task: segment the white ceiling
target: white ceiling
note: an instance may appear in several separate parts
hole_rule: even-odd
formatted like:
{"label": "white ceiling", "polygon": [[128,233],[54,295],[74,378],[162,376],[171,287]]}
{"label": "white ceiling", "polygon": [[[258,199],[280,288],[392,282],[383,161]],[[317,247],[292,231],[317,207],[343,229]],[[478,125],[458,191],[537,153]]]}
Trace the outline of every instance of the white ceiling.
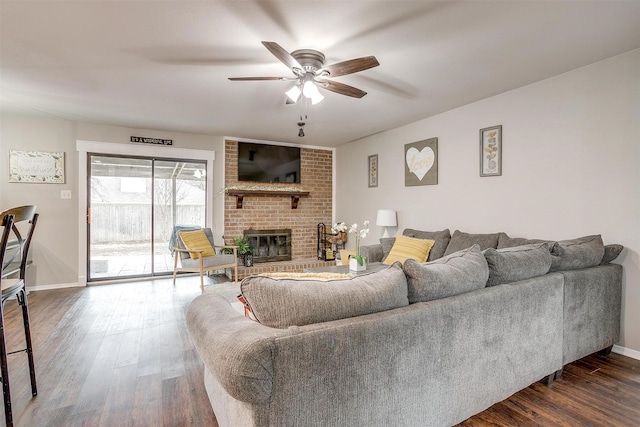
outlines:
{"label": "white ceiling", "polygon": [[[0,1],[0,108],[4,111],[39,113],[72,120],[147,129],[219,135],[326,146],[335,146],[430,116],[611,57],[640,47],[640,1],[157,1]],[[285,104],[284,92],[293,85],[288,81],[230,82],[227,77],[293,75],[260,42],[275,41],[290,52],[304,47],[325,52],[327,64],[375,54],[381,66],[334,79],[369,92],[362,100],[324,91],[325,101],[309,108],[305,138],[298,138],[299,107]]]}

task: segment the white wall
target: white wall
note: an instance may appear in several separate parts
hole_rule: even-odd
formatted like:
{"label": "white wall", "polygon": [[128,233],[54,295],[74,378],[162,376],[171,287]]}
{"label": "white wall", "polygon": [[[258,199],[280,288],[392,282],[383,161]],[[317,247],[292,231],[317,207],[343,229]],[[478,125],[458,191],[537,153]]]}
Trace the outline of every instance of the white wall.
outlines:
{"label": "white wall", "polygon": [[[617,261],[624,265],[623,313],[621,346],[640,351],[640,241],[640,150],[640,49],[592,65],[342,146],[337,151],[337,180],[339,187],[336,204],[336,219],[353,222],[369,219],[375,222],[376,209],[389,208],[398,210],[399,231],[407,227],[434,231],[447,228],[476,233],[504,231],[513,237],[541,238],[557,240],[601,233],[605,243],[619,243],[627,247]],[[403,144],[438,137],[439,184],[434,186],[404,187]],[[503,125],[503,172],[501,177],[479,177],[479,129],[495,125]],[[379,187],[367,189],[367,156],[378,153],[379,157]],[[364,244],[375,243],[383,231],[375,225]]]}
{"label": "white wall", "polygon": [[[224,186],[224,138],[220,136],[211,136],[137,129],[81,123],[57,119],[4,113],[0,118],[0,209],[27,204],[37,204],[40,216],[31,250],[34,264],[28,271],[29,288],[45,288],[51,286],[75,286],[80,277],[79,264],[78,224],[84,220],[78,213],[79,200],[78,187],[80,189],[76,140],[96,141],[108,143],[132,144],[139,148],[142,144],[129,143],[131,135],[173,139],[173,148],[194,149],[216,151],[216,158],[214,163],[213,194],[218,194]],[[40,151],[65,151],[65,164],[66,184],[28,184],[8,182],[9,149]],[[222,196],[214,197],[213,228],[217,235],[222,235],[224,206]],[[165,147],[144,145],[148,150],[161,157]],[[73,197],[69,200],[60,199],[60,190],[71,190]]]}

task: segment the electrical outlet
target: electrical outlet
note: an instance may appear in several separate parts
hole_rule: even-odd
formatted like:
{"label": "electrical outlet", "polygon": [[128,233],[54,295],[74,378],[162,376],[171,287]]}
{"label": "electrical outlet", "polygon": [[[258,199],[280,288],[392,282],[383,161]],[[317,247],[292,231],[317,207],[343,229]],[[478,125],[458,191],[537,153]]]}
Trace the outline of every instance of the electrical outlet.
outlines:
{"label": "electrical outlet", "polygon": [[63,199],[71,199],[72,196],[71,191],[72,190],[61,190],[60,194],[60,198]]}

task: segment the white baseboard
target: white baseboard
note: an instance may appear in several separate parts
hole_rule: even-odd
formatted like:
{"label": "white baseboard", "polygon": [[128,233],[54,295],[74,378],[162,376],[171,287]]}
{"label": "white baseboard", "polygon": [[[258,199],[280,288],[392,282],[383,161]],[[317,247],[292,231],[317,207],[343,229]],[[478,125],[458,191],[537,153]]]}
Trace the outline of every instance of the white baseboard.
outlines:
{"label": "white baseboard", "polygon": [[64,283],[62,284],[39,285],[29,286],[27,288],[28,291],[38,291],[47,290],[58,289],[76,287],[80,287],[82,286],[77,283]]}
{"label": "white baseboard", "polygon": [[616,345],[614,345],[611,351],[634,359],[639,360],[640,360],[640,351],[638,351]]}

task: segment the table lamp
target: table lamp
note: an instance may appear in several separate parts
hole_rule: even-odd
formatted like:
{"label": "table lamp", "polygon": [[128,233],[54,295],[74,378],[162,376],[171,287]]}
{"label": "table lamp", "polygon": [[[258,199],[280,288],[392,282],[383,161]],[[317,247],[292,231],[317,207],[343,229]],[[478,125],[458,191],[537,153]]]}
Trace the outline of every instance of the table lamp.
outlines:
{"label": "table lamp", "polygon": [[384,227],[382,238],[390,237],[388,227],[393,227],[397,226],[396,211],[392,210],[380,209],[377,213],[376,225]]}

